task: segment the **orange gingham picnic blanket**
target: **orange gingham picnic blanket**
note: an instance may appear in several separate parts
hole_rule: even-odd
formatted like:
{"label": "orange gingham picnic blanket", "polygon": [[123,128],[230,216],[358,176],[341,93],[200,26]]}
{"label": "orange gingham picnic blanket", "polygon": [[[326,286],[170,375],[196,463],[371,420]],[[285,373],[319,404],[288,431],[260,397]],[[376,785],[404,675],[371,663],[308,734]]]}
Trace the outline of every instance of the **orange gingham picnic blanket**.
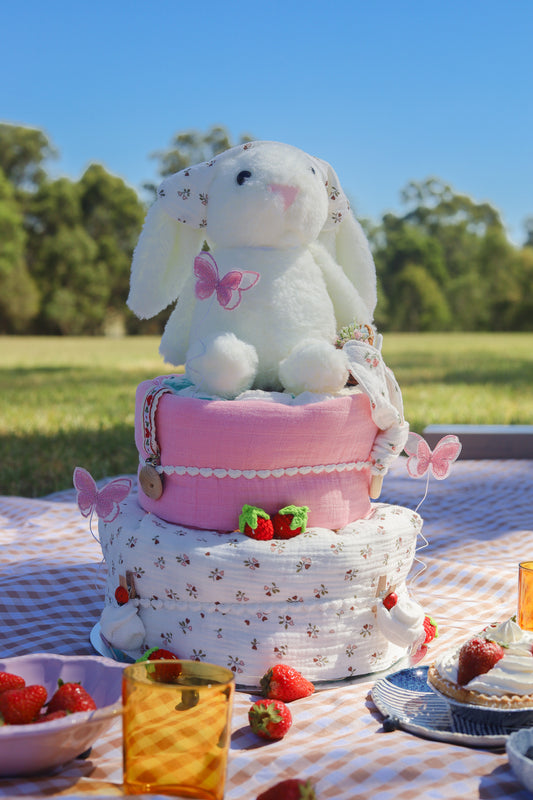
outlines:
{"label": "orange gingham picnic blanket", "polygon": [[[290,704],[295,724],[281,742],[263,743],[248,730],[247,715],[252,696],[241,692],[236,694],[225,800],[252,800],[267,786],[288,777],[311,777],[319,798],[385,800],[530,798],[511,772],[505,753],[471,748],[421,738],[400,730],[384,734],[381,717],[370,697],[373,679],[336,687]],[[428,495],[420,509],[429,546],[418,553],[426,568],[411,585],[411,593],[439,623],[441,635],[433,644],[426,662],[487,622],[508,617],[516,611],[517,563],[533,557],[533,461],[458,461],[446,481],[430,479]],[[0,640],[2,657],[47,651],[65,654],[93,654],[88,636],[99,617],[103,604],[104,572],[100,548],[79,512],[73,489],[39,500],[0,496]],[[0,797],[112,797],[121,795],[121,730],[119,721],[95,744],[88,760],[76,760],[56,775],[23,779],[0,779]],[[401,457],[386,478],[381,500],[415,508],[423,498],[426,479],[409,479]]]}

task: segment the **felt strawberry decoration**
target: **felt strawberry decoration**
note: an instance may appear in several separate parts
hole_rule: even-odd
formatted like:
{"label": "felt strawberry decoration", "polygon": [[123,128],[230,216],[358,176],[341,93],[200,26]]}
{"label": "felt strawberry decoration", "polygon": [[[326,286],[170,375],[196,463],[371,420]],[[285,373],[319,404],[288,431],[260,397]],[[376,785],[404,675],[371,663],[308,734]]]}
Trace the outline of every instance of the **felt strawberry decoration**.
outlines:
{"label": "felt strawberry decoration", "polygon": [[126,587],[120,584],[115,591],[115,598],[119,606],[122,606],[128,603],[129,597],[129,593]]}
{"label": "felt strawberry decoration", "polygon": [[262,692],[265,697],[279,699],[284,702],[288,702],[311,695],[315,689],[314,685],[299,672],[291,666],[283,664],[276,664],[264,674],[260,681]]}
{"label": "felt strawberry decoration", "polygon": [[389,611],[396,605],[398,601],[398,595],[394,592],[390,592],[383,600],[383,606]]}
{"label": "felt strawberry decoration", "polygon": [[290,728],[292,724],[292,716],[290,710],[281,700],[273,699],[260,699],[253,704],[249,710],[248,715],[249,723],[253,732],[263,738],[270,739],[279,739],[283,738]]}
{"label": "felt strawberry decoration", "polygon": [[43,686],[35,685],[31,685],[16,689],[9,689],[0,694],[0,720],[5,724],[16,724],[16,725],[32,723],[36,719],[45,703],[47,698],[47,694],[46,690]]}
{"label": "felt strawberry decoration", "polygon": [[74,682],[64,682],[60,678],[58,681],[58,687],[47,706],[47,712],[52,713],[56,711],[61,710],[71,713],[86,711],[96,709],[96,705],[93,699],[80,683]]}
{"label": "felt strawberry decoration", "polygon": [[268,514],[261,508],[245,504],[239,517],[239,531],[256,540],[269,540],[273,538],[274,534],[273,524]]}
{"label": "felt strawberry decoration", "polygon": [[300,506],[290,505],[279,510],[272,519],[274,531],[274,538],[279,539],[289,539],[294,537],[305,531],[307,523],[307,519],[309,508],[305,506]]}
{"label": "felt strawberry decoration", "polygon": [[318,800],[314,789],[310,781],[292,778],[282,781],[269,788],[257,796],[256,800]]}
{"label": "felt strawberry decoration", "polygon": [[438,626],[434,619],[426,615],[423,624],[424,630],[426,635],[423,644],[429,644],[434,638],[438,637]]}
{"label": "felt strawberry decoration", "polygon": [[25,686],[25,680],[21,677],[12,673],[4,672],[0,672],[0,693],[1,693],[7,690],[21,688]]}
{"label": "felt strawberry decoration", "polygon": [[504,655],[504,651],[500,644],[496,642],[481,636],[474,636],[463,645],[459,653],[458,666],[458,673],[457,680],[460,685],[466,685],[475,677],[481,674],[487,673]]}

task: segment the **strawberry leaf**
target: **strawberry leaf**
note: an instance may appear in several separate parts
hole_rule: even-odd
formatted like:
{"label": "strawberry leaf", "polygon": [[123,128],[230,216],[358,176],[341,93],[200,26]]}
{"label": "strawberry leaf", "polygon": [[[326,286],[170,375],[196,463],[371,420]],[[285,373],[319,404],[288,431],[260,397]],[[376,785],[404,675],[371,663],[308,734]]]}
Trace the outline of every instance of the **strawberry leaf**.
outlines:
{"label": "strawberry leaf", "polygon": [[290,524],[291,531],[301,527],[302,533],[305,529],[307,524],[307,520],[309,509],[308,507],[304,506],[289,505],[279,510],[279,515],[293,515]]}
{"label": "strawberry leaf", "polygon": [[250,505],[244,504],[239,519],[239,529],[241,533],[244,533],[245,527],[247,524],[253,531],[257,526],[258,516],[268,521],[270,517],[263,509]]}

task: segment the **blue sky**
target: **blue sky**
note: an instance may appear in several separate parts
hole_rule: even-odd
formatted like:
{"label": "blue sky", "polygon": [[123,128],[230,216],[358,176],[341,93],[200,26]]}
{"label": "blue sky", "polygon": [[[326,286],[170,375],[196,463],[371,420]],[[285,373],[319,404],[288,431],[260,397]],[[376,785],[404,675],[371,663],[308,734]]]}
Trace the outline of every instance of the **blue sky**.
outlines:
{"label": "blue sky", "polygon": [[533,212],[533,3],[528,0],[305,0],[224,1],[144,0],[24,0],[3,3],[0,12],[0,120],[43,129],[61,156],[47,167],[53,175],[65,174],[77,180],[89,163],[98,162],[139,190],[143,182],[157,179],[157,162],[149,155],[168,146],[175,132],[190,129],[205,131],[213,124],[223,124],[235,138],[246,132],[255,138],[286,141],[332,163],[359,216],[378,220],[386,210],[401,211],[400,191],[410,181],[436,176],[478,201],[488,200],[501,214],[513,241],[520,243],[524,239],[523,222]]}

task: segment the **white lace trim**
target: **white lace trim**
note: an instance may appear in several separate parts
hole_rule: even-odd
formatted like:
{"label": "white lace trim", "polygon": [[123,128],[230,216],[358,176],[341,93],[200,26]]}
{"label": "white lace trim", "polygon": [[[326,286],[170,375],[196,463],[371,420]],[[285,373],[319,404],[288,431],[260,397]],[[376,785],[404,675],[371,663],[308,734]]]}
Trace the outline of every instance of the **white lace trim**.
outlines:
{"label": "white lace trim", "polygon": [[[324,473],[358,471],[372,466],[372,461],[361,461],[335,464],[254,470],[250,469],[246,470],[202,467],[193,467],[165,465],[154,465],[159,474],[211,478],[243,478],[251,479],[260,478],[264,479],[269,478],[293,477],[297,475],[320,474]],[[145,463],[141,458],[141,464]]]}

